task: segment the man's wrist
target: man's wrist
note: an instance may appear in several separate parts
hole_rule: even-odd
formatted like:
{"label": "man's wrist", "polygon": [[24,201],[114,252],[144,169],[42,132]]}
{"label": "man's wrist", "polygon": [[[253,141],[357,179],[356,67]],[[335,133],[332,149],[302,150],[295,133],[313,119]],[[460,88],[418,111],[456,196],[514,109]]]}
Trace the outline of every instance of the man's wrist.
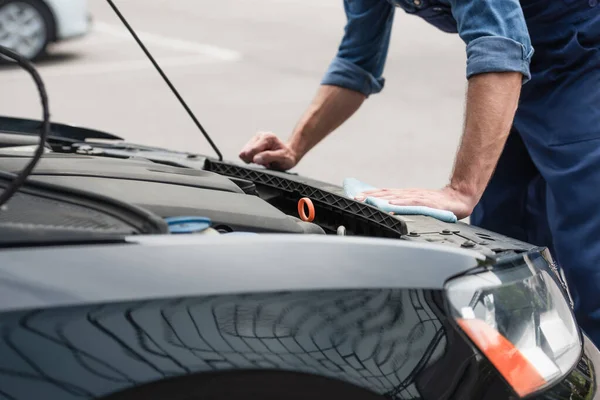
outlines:
{"label": "man's wrist", "polygon": [[481,189],[479,189],[477,184],[467,181],[463,179],[453,177],[450,181],[448,185],[451,188],[462,195],[469,197],[477,197],[481,195]]}
{"label": "man's wrist", "polygon": [[295,164],[299,163],[299,162],[303,157],[305,155],[305,151],[302,149],[304,148],[301,143],[301,142],[296,136],[296,134],[294,134],[287,143],[288,148],[291,153],[291,155],[294,159]]}
{"label": "man's wrist", "polygon": [[483,190],[479,188],[476,184],[468,182],[464,180],[453,178],[447,186],[448,189],[452,191],[455,196],[463,203],[468,206],[471,210],[474,209],[477,204],[481,198],[483,194]]}

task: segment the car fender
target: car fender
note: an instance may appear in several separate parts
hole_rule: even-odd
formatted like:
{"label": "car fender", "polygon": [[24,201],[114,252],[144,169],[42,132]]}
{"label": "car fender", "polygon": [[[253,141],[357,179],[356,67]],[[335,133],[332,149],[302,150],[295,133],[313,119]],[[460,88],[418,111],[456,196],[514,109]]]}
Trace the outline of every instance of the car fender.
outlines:
{"label": "car fender", "polygon": [[55,19],[55,41],[59,41],[74,37],[80,36],[85,34],[89,31],[90,27],[89,9],[88,0],[42,0],[43,3],[47,5]]}

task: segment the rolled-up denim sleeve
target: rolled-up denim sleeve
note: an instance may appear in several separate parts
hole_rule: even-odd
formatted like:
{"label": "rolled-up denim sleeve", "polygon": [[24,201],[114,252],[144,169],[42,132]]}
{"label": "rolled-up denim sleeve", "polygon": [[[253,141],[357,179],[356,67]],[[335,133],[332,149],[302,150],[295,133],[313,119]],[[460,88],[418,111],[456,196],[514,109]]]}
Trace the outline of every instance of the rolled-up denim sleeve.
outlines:
{"label": "rolled-up denim sleeve", "polygon": [[395,8],[391,3],[385,0],[344,0],[344,7],[347,19],[342,40],[335,57],[332,61],[321,82],[322,84],[339,86],[360,92],[367,96],[380,92],[384,86],[385,80],[382,75],[387,57]]}
{"label": "rolled-up denim sleeve", "polygon": [[460,36],[466,44],[467,60],[467,78],[477,74],[492,72],[519,72],[523,74],[523,84],[530,80],[530,63],[534,50],[532,46],[524,15],[519,0],[478,0],[474,1],[458,0],[450,0],[454,17],[458,24],[458,31]]}

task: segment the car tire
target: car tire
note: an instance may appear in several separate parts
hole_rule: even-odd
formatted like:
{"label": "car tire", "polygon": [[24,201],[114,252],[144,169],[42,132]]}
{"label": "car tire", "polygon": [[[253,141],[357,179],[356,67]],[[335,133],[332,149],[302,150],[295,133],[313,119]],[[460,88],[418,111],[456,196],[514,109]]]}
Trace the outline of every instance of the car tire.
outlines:
{"label": "car tire", "polygon": [[[46,5],[40,0],[0,0],[0,45],[7,47],[28,59],[34,61],[45,55],[49,43],[54,40],[55,32],[55,24],[53,16],[51,12]],[[30,23],[33,30],[32,34],[28,36],[21,32],[16,31],[21,23]],[[3,59],[0,55],[0,61]]]}

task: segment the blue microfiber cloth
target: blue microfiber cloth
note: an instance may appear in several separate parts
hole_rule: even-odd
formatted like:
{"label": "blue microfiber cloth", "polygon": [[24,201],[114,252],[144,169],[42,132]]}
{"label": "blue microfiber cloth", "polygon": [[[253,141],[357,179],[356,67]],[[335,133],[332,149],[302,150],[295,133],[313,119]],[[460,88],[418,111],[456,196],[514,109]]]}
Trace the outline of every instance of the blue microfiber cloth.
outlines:
{"label": "blue microfiber cloth", "polygon": [[[392,212],[399,215],[420,215],[429,216],[445,222],[452,223],[457,222],[457,218],[453,212],[421,206],[402,206],[392,205],[386,200],[370,197],[366,197],[365,203],[376,207],[385,212]],[[375,187],[368,185],[353,178],[346,178],[343,182],[343,186],[346,196],[353,199],[359,194],[365,191],[376,189]]]}

